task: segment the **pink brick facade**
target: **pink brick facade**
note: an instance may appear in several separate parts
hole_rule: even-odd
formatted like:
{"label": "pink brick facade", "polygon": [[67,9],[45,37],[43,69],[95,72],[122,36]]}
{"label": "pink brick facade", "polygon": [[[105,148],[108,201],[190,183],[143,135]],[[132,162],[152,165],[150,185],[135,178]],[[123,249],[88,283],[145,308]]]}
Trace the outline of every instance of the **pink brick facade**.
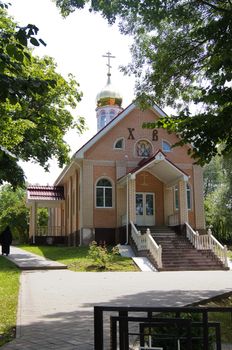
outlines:
{"label": "pink brick facade", "polygon": [[[60,207],[52,209],[51,213],[52,221],[58,224],[62,222],[64,233],[68,236],[78,237],[79,244],[86,244],[93,239],[107,240],[107,233],[116,241],[120,230],[131,222],[135,224],[154,225],[169,225],[172,221],[182,225],[187,221],[195,229],[204,229],[202,170],[199,166],[194,165],[192,159],[187,155],[188,146],[178,147],[169,150],[169,147],[179,140],[176,135],[167,133],[164,129],[142,129],[143,122],[154,122],[164,113],[156,106],[152,109],[142,111],[132,104],[101,130],[74,155],[71,164],[64,169],[56,181],[54,185],[64,187],[65,200]],[[77,244],[77,237],[71,243]]]}
{"label": "pink brick facade", "polygon": [[[177,135],[169,134],[163,129],[150,130],[142,128],[143,122],[152,122],[158,118],[160,114],[159,108],[142,111],[134,105],[131,105],[97,134],[76,153],[72,168],[66,170],[65,176],[61,175],[55,185],[62,185],[68,190],[65,202],[65,212],[72,212],[66,218],[66,226],[67,234],[71,234],[75,231],[79,231],[83,241],[94,238],[96,234],[100,235],[102,229],[104,239],[107,233],[107,229],[115,232],[131,220],[135,223],[138,218],[145,224],[153,223],[158,226],[168,224],[171,217],[175,217],[181,225],[187,220],[194,229],[204,229],[203,198],[202,193],[201,168],[195,166],[192,159],[187,154],[188,146],[179,147],[166,151],[165,145],[171,145],[178,141]],[[97,184],[100,179],[108,180],[111,185],[111,205],[107,207],[97,205]],[[143,201],[152,201],[154,222],[147,214],[148,221],[146,221],[146,212],[143,219],[138,217],[138,200]],[[141,161],[154,155],[161,150],[165,160],[154,160],[154,164],[149,165],[140,171]],[[139,154],[138,147],[143,144],[148,148],[149,156],[144,157],[144,153]],[[140,203],[144,214],[148,203]],[[179,209],[175,207],[175,196],[178,196]],[[121,140],[120,148],[116,147],[118,139]],[[132,180],[130,172],[135,172]],[[187,183],[189,199],[187,201]],[[194,209],[201,207],[200,212]]]}

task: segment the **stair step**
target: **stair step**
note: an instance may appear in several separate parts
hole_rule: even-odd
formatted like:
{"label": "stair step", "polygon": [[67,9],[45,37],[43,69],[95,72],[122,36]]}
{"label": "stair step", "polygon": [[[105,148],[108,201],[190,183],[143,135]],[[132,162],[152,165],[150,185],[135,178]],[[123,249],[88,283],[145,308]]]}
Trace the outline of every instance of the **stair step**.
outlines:
{"label": "stair step", "polygon": [[[183,235],[178,235],[168,227],[161,227],[153,226],[149,228],[152,236],[156,243],[162,247],[162,258],[163,268],[159,271],[172,271],[211,270],[224,270],[226,269],[217,257],[209,250],[196,250],[189,240]],[[141,233],[145,233],[148,227],[139,227],[137,228]],[[147,255],[147,252],[139,252],[142,254]],[[150,256],[150,257],[152,261],[152,257]]]}
{"label": "stair step", "polygon": [[162,271],[207,271],[214,270],[212,271],[219,270],[226,270],[226,268],[222,267],[211,267],[209,268],[208,266],[204,267],[205,266],[198,267],[190,266],[192,267],[178,266],[180,267],[175,267],[163,268],[159,270]]}

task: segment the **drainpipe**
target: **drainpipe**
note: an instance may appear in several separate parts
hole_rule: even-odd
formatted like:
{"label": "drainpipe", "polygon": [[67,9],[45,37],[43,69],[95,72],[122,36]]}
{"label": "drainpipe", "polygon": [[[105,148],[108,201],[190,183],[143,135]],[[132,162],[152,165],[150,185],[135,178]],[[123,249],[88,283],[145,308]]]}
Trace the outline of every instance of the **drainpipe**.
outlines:
{"label": "drainpipe", "polygon": [[82,201],[83,193],[83,165],[81,166],[75,159],[75,163],[78,168],[79,168],[78,179],[78,187],[77,189],[78,193],[78,197],[77,201],[78,205],[77,206],[77,210],[76,215],[78,215],[79,219],[79,224],[78,222],[80,234],[80,239],[79,246],[82,246],[83,244],[83,216],[82,218],[83,212],[83,203],[82,205],[83,199]]}
{"label": "drainpipe", "polygon": [[130,172],[127,176],[126,189],[126,243],[124,244],[128,245],[129,235],[129,180],[128,182],[129,178],[130,174],[131,175]]}

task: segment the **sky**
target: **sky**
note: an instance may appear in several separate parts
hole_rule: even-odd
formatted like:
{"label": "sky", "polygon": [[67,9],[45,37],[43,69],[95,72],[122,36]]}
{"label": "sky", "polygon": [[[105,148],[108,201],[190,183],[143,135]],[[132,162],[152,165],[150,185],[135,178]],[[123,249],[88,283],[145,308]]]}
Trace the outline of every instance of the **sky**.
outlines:
{"label": "sky", "polygon": [[[87,10],[78,10],[64,19],[59,12],[52,0],[11,0],[11,5],[8,12],[14,19],[18,23],[23,26],[30,23],[36,25],[39,29],[38,37],[43,39],[47,45],[46,47],[41,46],[34,49],[35,54],[41,56],[47,55],[53,57],[57,64],[57,71],[65,77],[68,73],[72,73],[80,85],[80,89],[83,93],[83,97],[73,115],[84,115],[88,129],[84,134],[80,136],[73,131],[67,133],[65,139],[71,148],[71,155],[77,150],[95,134],[97,130],[96,111],[96,96],[106,84],[107,78],[107,60],[101,56],[110,51],[116,58],[111,61],[112,82],[123,97],[123,106],[124,108],[131,103],[134,97],[134,78],[123,75],[119,70],[119,65],[127,65],[131,59],[129,47],[132,42],[132,38],[120,34],[116,25],[111,26],[98,14],[91,13]],[[26,176],[26,181],[31,184],[52,185],[62,170],[58,168],[56,160],[52,160],[49,173],[44,171],[38,164],[20,162]]]}

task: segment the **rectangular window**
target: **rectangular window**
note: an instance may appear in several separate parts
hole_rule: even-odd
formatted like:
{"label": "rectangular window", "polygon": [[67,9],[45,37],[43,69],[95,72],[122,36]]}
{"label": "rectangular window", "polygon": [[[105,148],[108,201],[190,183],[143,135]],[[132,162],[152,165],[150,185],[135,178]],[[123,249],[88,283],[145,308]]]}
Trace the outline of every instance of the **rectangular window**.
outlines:
{"label": "rectangular window", "polygon": [[146,194],[146,215],[151,216],[153,215],[153,194]]}
{"label": "rectangular window", "polygon": [[174,198],[175,210],[179,210],[179,189],[177,185],[174,187]]}
{"label": "rectangular window", "polygon": [[107,207],[112,207],[112,188],[106,188],[104,189],[105,191],[105,201],[104,206]]}
{"label": "rectangular window", "polygon": [[96,195],[97,199],[97,207],[103,207],[104,205],[103,188],[97,188],[97,193],[96,191],[97,197]]}
{"label": "rectangular window", "polygon": [[186,190],[187,202],[187,206],[188,210],[191,210],[191,190],[189,185],[187,183]]}
{"label": "rectangular window", "polygon": [[136,215],[143,215],[143,195],[141,194],[136,194]]}

